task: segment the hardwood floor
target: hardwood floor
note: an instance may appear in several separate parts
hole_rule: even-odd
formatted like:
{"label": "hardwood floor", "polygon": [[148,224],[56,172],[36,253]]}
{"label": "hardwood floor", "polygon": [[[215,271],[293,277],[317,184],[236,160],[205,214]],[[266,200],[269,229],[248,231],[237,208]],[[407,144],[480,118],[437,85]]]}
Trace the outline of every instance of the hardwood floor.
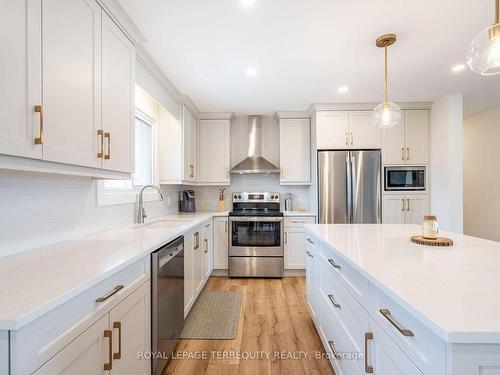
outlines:
{"label": "hardwood floor", "polygon": [[176,353],[182,353],[183,359],[175,358],[171,361],[164,374],[188,375],[237,375],[246,374],[250,375],[281,374],[291,375],[310,374],[318,374],[325,375],[334,373],[328,360],[324,358],[316,359],[316,353],[324,353],[323,347],[308,311],[305,295],[305,277],[288,277],[281,279],[231,279],[224,277],[210,277],[204,290],[241,291],[243,296],[237,337],[233,340],[181,340]]}

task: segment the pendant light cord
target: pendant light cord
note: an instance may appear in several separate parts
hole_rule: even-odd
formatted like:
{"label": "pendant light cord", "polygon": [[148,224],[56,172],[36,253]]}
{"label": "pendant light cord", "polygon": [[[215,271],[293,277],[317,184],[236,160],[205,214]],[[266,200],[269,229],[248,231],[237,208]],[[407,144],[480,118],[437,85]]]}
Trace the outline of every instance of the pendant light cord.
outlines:
{"label": "pendant light cord", "polygon": [[388,95],[388,48],[386,44],[384,48],[385,54],[385,80],[384,85],[385,83],[385,88],[384,103],[387,103]]}
{"label": "pendant light cord", "polygon": [[499,11],[500,5],[500,0],[496,0],[495,15],[496,13],[496,24],[499,24],[500,22],[500,9]]}

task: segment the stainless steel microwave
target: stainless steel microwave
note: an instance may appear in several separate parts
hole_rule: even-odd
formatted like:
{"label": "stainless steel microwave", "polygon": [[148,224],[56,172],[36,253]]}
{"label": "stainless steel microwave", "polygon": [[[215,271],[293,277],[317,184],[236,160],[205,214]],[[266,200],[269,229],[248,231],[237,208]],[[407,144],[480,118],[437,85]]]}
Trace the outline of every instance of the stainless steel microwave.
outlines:
{"label": "stainless steel microwave", "polygon": [[392,166],[388,167],[385,167],[385,191],[405,191],[412,190],[417,191],[426,190],[426,168],[422,166]]}

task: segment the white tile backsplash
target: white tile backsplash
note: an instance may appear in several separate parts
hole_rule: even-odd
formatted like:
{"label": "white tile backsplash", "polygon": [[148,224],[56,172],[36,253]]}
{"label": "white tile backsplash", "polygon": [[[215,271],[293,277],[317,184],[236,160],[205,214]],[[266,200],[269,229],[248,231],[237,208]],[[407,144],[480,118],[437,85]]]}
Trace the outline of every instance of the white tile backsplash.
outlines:
{"label": "white tile backsplash", "polygon": [[[131,204],[97,207],[96,181],[89,178],[8,171],[0,171],[0,205],[2,212],[0,219],[0,256],[6,255],[58,242],[79,236],[134,222],[135,205]],[[149,218],[178,211],[178,191],[180,187],[168,187],[162,186],[163,195],[170,197],[168,206],[166,201],[144,203]]]}

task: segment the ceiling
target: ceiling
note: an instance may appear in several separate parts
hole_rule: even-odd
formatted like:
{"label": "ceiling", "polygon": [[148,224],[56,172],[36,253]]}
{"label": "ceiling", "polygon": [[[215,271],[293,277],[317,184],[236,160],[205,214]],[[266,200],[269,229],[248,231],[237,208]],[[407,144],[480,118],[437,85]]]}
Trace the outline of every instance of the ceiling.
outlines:
{"label": "ceiling", "polygon": [[[118,0],[147,39],[143,46],[182,94],[189,95],[200,111],[232,111],[238,114],[269,114],[279,110],[307,110],[311,103],[377,102],[383,99],[383,51],[375,46],[375,40],[379,35],[390,32],[398,34],[398,42],[389,49],[390,92],[389,99],[393,101],[431,101],[448,93],[464,93],[465,112],[469,114],[500,104],[500,76],[482,77],[466,69],[459,73],[452,73],[451,67],[464,61],[468,45],[477,34],[493,22],[494,0],[255,0],[254,7],[246,7],[238,0]],[[349,91],[343,95],[336,91],[340,85],[349,85]],[[244,71],[253,66],[258,73],[254,76],[247,76]]]}

